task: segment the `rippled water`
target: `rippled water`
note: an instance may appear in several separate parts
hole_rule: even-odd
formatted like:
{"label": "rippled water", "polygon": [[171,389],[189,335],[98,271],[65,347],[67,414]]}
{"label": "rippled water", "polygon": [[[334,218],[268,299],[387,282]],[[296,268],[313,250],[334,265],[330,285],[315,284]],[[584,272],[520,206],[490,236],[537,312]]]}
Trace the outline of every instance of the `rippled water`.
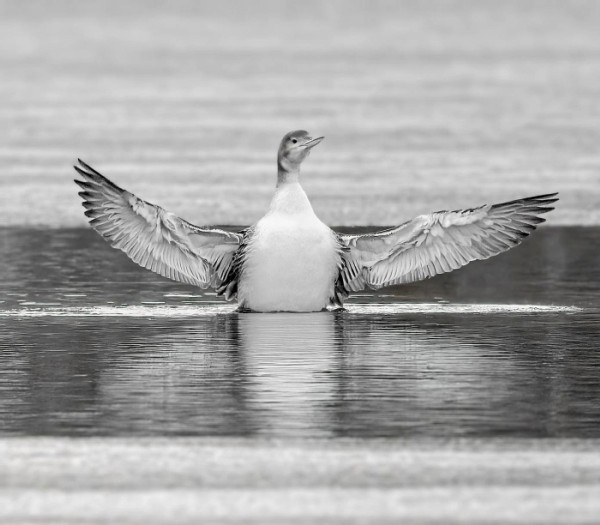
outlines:
{"label": "rippled water", "polygon": [[600,225],[600,31],[600,2],[581,0],[436,0],[426,1],[352,0],[154,1],[0,0],[0,225],[16,227],[0,229],[0,521],[8,523],[356,523],[596,523],[600,507],[598,439],[525,439],[521,437],[600,438],[600,228],[544,228],[513,252],[422,283],[351,297],[344,312],[309,314],[238,314],[218,297],[160,278],[137,267],[87,229],[31,230],[85,225],[70,166],[79,156],[129,190],[197,224],[249,224],[262,215],[274,189],[275,149],[283,133],[300,127],[328,137],[305,164],[302,181],[319,216],[328,224],[393,224],[431,210],[461,208],[554,191],[562,196],[549,225]]}
{"label": "rippled water", "polygon": [[237,314],[233,306],[210,294],[157,277],[131,263],[123,254],[109,248],[93,231],[81,229],[56,230],[0,229],[0,434],[5,435],[204,435],[328,437],[337,436],[539,436],[600,437],[600,354],[597,347],[600,334],[600,228],[545,228],[510,253],[425,282],[351,297],[345,312],[305,314]]}

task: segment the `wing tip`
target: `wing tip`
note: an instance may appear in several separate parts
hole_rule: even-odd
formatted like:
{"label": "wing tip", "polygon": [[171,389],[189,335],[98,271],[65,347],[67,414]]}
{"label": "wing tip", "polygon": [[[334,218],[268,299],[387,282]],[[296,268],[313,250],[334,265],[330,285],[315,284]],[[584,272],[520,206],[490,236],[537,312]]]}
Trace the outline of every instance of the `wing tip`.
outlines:
{"label": "wing tip", "polygon": [[87,171],[76,165],[72,166],[76,172],[80,175],[86,180],[90,180],[91,178],[93,181],[93,175]]}
{"label": "wing tip", "polygon": [[94,174],[99,175],[101,174],[80,158],[77,158],[78,163],[84,168]]}
{"label": "wing tip", "polygon": [[77,161],[79,165],[73,165],[73,168],[80,174],[87,178],[91,178],[92,179],[100,177],[102,180],[106,178],[100,173],[88,164],[78,157]]}
{"label": "wing tip", "polygon": [[532,196],[513,200],[499,203],[492,205],[491,209],[495,210],[512,206],[518,206],[524,208],[535,206],[544,210],[537,213],[546,213],[554,209],[554,207],[545,207],[545,206],[559,201],[559,192],[545,194]]}
{"label": "wing tip", "polygon": [[[123,189],[79,158],[77,158],[79,165],[73,165],[74,170],[83,177],[84,181],[91,184],[93,188],[103,192],[107,190],[111,190],[120,194],[129,193]],[[75,178],[75,182],[81,186],[81,183]]]}

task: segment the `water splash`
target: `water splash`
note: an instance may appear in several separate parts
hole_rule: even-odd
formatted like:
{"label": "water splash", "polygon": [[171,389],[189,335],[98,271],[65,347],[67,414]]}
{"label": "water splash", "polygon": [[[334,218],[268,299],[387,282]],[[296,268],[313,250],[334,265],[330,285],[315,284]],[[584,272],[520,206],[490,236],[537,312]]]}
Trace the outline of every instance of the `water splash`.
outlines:
{"label": "water splash", "polygon": [[448,314],[490,314],[505,313],[532,314],[539,313],[578,312],[584,309],[575,306],[559,305],[508,304],[453,304],[431,303],[395,303],[393,304],[360,304],[353,305],[348,308],[352,313],[374,314],[423,313]]}
{"label": "water splash", "polygon": [[[233,313],[236,306],[229,304],[170,305],[146,302],[140,305],[112,306],[89,306],[49,307],[35,308],[31,307],[5,310],[0,310],[0,317],[121,317],[144,318],[179,318],[205,316],[212,316],[220,314]],[[413,314],[493,314],[504,313],[525,314],[548,313],[570,313],[582,311],[580,307],[561,305],[503,304],[451,304],[429,303],[396,303],[392,304],[351,304],[347,306],[347,311],[351,313],[372,315]]]}

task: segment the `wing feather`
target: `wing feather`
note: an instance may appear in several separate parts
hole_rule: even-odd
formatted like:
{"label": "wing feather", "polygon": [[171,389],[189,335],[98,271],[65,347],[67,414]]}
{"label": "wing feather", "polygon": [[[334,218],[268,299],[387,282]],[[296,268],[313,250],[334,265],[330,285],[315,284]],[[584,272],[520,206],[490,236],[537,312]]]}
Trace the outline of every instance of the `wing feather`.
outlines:
{"label": "wing feather", "polygon": [[170,279],[204,288],[219,285],[228,273],[235,252],[239,247],[241,235],[214,228],[200,228],[157,206],[143,200],[116,185],[80,159],[79,166],[73,166],[83,180],[74,179],[83,191],[79,192],[91,226],[114,247],[124,252],[135,262],[141,266]]}
{"label": "wing feather", "polygon": [[[397,227],[370,234],[356,235],[340,235],[341,241],[349,250],[342,280],[347,291],[356,291],[365,287],[375,288],[425,279],[435,275],[452,271],[465,265],[472,261],[485,259],[505,251],[519,244],[545,219],[538,216],[554,209],[551,205],[558,200],[556,192],[502,203],[463,210],[437,212],[420,216]],[[351,264],[361,269],[350,274],[348,270]]]}

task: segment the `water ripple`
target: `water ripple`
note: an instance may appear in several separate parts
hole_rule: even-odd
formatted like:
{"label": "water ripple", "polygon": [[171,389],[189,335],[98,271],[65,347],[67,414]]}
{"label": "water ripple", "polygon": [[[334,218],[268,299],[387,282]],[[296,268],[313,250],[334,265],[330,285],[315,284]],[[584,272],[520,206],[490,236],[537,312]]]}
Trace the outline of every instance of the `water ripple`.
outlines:
{"label": "water ripple", "polygon": [[[34,308],[27,308],[4,310],[0,310],[0,317],[105,317],[180,318],[215,315],[235,312],[235,307],[229,304],[217,305],[213,304],[198,306],[179,306],[147,303],[140,305],[114,306],[97,306]],[[540,313],[570,313],[583,311],[579,307],[563,305],[503,304],[448,304],[426,303],[401,303],[399,304],[354,304],[347,307],[348,313],[371,314],[412,314],[416,313],[431,314],[486,314],[509,313],[531,314]]]}

